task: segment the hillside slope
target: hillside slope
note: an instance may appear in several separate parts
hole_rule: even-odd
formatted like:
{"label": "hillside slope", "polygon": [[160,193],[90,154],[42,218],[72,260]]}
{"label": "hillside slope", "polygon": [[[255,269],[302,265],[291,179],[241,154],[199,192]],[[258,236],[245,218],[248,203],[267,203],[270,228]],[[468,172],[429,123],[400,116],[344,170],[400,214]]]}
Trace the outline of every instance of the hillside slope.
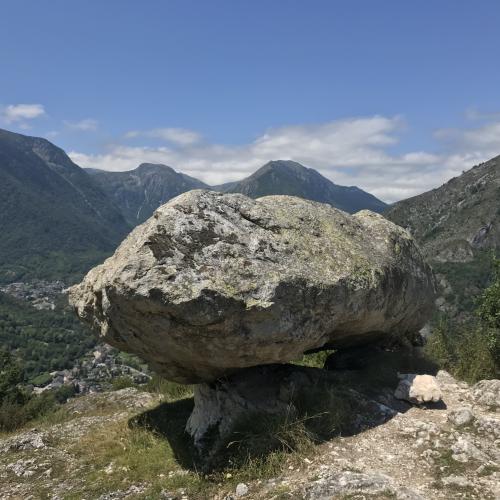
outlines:
{"label": "hillside slope", "polygon": [[[500,422],[494,408],[495,388],[499,389],[499,381],[483,381],[470,388],[441,371],[438,378],[443,393],[445,408],[391,408],[391,391],[380,391],[369,397],[354,391],[361,404],[361,409],[351,415],[353,421],[370,422],[359,431],[293,452],[275,452],[243,465],[236,463],[211,473],[201,473],[193,465],[184,427],[193,406],[192,399],[146,393],[131,387],[114,392],[92,394],[68,401],[57,414],[36,423],[36,427],[0,437],[0,498],[149,499],[219,500],[243,496],[247,500],[372,498],[377,499],[495,499],[500,493],[498,474],[498,448],[495,440],[500,430]],[[278,438],[286,440],[293,431],[291,427]],[[267,429],[269,439],[273,439],[276,429]],[[239,446],[236,440],[231,449]]]}
{"label": "hillside slope", "polygon": [[155,209],[174,197],[192,189],[209,188],[205,183],[184,174],[180,173],[165,165],[144,163],[132,171],[120,172],[111,172],[94,169],[85,169],[107,195],[119,208],[130,225],[134,226],[143,222],[151,216]]}
{"label": "hillside slope", "polygon": [[86,172],[71,161],[64,151],[44,139],[17,134],[0,129],[0,225],[2,232],[0,243],[0,281],[18,279],[23,277],[52,278],[68,277],[74,273],[79,273],[100,260],[113,249],[128,231],[129,227],[119,211]]}
{"label": "hillside slope", "polygon": [[489,250],[499,251],[500,245],[500,156],[472,168],[438,188],[409,199],[401,201],[392,206],[385,214],[390,220],[408,229],[413,234],[436,271],[441,277],[443,293],[453,305],[457,312],[471,308],[474,297],[484,287],[490,273],[489,262]]}
{"label": "hillside slope", "polygon": [[336,185],[313,169],[307,168],[296,162],[279,160],[269,162],[250,176],[242,180],[213,188],[228,193],[241,193],[252,198],[256,198],[268,195],[292,195],[328,204],[350,213],[354,213],[363,209],[367,209],[377,212],[382,212],[387,208],[386,204],[372,195],[354,186],[349,187]]}
{"label": "hillside slope", "polygon": [[475,250],[486,248],[498,248],[500,244],[500,156],[476,166],[438,188],[420,195],[397,203],[387,211],[386,216],[391,220],[409,229],[418,240],[426,254],[433,260],[443,262],[465,262],[472,259]]}

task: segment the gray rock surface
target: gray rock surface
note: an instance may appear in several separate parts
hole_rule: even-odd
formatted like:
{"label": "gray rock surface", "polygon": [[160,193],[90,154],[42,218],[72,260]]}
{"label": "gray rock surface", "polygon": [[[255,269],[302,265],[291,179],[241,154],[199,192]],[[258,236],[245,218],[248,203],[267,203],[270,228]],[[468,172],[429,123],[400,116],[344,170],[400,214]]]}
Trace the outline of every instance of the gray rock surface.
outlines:
{"label": "gray rock surface", "polygon": [[479,382],[472,387],[472,394],[474,399],[478,404],[490,407],[496,408],[500,408],[500,380],[496,379],[489,380],[483,380]]}
{"label": "gray rock surface", "polygon": [[471,409],[467,407],[463,407],[452,411],[448,413],[447,418],[449,422],[453,425],[458,427],[470,424],[474,421],[474,415]]}
{"label": "gray rock surface", "polygon": [[[379,424],[362,425],[357,432],[345,432],[302,453],[283,457],[274,478],[264,479],[260,468],[243,470],[244,476],[235,477],[235,468],[225,469],[216,482],[211,478],[204,482],[200,470],[178,463],[162,444],[160,462],[150,452],[159,448],[143,447],[143,443],[158,443],[161,429],[170,424],[168,415],[176,420],[171,410],[180,411],[179,402],[166,403],[158,396],[130,388],[115,392],[83,395],[66,403],[63,420],[47,419],[39,430],[20,430],[0,438],[0,499],[49,498],[53,499],[74,498],[161,498],[166,500],[235,499],[237,484],[242,480],[249,488],[248,494],[240,498],[257,499],[380,499],[384,498],[445,500],[458,498],[483,499],[500,499],[500,465],[499,415],[495,408],[474,403],[471,387],[442,372],[438,376],[447,410],[412,406]],[[456,427],[450,425],[447,415],[470,404],[476,418],[472,425]],[[142,465],[127,473],[122,466],[124,460],[139,446],[142,454],[136,456]],[[373,417],[372,406],[352,406],[352,420]],[[341,373],[325,372],[336,391],[341,386]],[[139,428],[141,441],[134,429],[144,415],[150,415]],[[152,460],[153,468],[144,466],[144,460]],[[373,386],[365,397],[375,397]],[[101,464],[99,475],[91,464]],[[177,432],[173,442],[178,442],[181,432]],[[153,441],[142,440],[148,433]],[[357,402],[363,396],[352,394]],[[160,410],[173,405],[165,414]],[[351,393],[350,384],[344,389]],[[158,426],[149,427],[155,421]]]}
{"label": "gray rock surface", "polygon": [[209,382],[245,367],[289,361],[301,357],[304,351],[329,345],[339,347],[361,344],[382,338],[413,335],[425,324],[433,308],[435,286],[432,272],[408,233],[377,214],[364,210],[352,216],[327,205],[287,196],[271,196],[253,200],[241,195],[226,195],[196,189],[182,195],[159,208],[149,220],[135,229],[104,264],[91,270],[82,283],[69,290],[70,299],[81,319],[89,323],[109,344],[141,356],[158,372],[169,379],[183,383]]}
{"label": "gray rock surface", "polygon": [[5,453],[9,451],[24,451],[36,449],[42,449],[46,447],[46,444],[44,439],[45,435],[36,429],[32,429],[22,434],[13,436],[10,438],[0,443],[0,453]]}
{"label": "gray rock surface", "polygon": [[407,488],[395,488],[390,477],[379,473],[362,473],[351,471],[337,472],[339,471],[324,469],[320,474],[320,478],[314,481],[304,489],[304,497],[309,500],[330,500],[336,498],[367,498],[367,496],[378,498],[395,498],[399,500],[424,500],[424,497],[417,492]]}

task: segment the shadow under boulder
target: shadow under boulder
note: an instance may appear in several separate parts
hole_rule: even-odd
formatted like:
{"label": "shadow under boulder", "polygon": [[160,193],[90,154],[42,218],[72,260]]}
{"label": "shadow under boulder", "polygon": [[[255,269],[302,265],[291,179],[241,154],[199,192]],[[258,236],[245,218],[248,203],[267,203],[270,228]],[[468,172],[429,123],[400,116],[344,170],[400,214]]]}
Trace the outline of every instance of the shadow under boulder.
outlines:
{"label": "shadow under boulder", "polygon": [[183,467],[207,472],[222,469],[228,466],[238,466],[252,458],[264,458],[273,451],[298,451],[327,440],[337,435],[352,435],[387,421],[399,412],[406,411],[411,405],[392,399],[388,401],[392,407],[356,390],[352,385],[340,383],[338,373],[316,368],[285,364],[252,367],[210,384],[201,384],[195,388],[194,399],[187,399],[172,403],[166,403],[135,418],[130,424],[145,427],[166,437],[171,445],[176,458]]}

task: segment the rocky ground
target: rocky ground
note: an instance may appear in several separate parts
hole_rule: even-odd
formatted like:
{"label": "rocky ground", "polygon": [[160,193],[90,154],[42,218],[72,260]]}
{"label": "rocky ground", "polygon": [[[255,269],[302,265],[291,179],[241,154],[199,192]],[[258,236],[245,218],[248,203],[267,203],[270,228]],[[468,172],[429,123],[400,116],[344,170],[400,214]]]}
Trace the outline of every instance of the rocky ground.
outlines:
{"label": "rocky ground", "polygon": [[301,472],[289,471],[272,486],[280,487],[292,498],[324,499],[329,498],[396,498],[400,499],[461,498],[493,499],[500,498],[500,416],[498,412],[500,381],[485,381],[471,388],[464,383],[459,383],[445,372],[439,372],[438,380],[442,389],[445,407],[432,409],[413,407],[404,413],[398,413],[383,425],[377,426],[355,436],[337,439],[333,442],[323,445],[311,463],[305,463]]}
{"label": "rocky ground", "polygon": [[443,404],[428,408],[395,404],[390,395],[381,393],[375,400],[366,399],[364,408],[372,414],[386,414],[381,425],[367,425],[365,430],[346,437],[339,437],[315,447],[313,451],[305,454],[292,454],[279,465],[279,472],[270,477],[257,470],[240,477],[237,471],[224,473],[215,479],[206,477],[182,465],[183,461],[163,437],[145,427],[137,431],[131,424],[135,416],[152,415],[167,404],[172,419],[179,419],[178,434],[185,422],[183,414],[190,411],[190,400],[166,403],[157,396],[130,388],[119,391],[86,395],[69,401],[59,413],[30,429],[0,438],[0,499],[119,499],[123,498],[226,499],[242,497],[250,499],[356,499],[379,498],[417,499],[443,498],[500,499],[500,381],[484,381],[472,387],[455,380],[445,372],[439,372],[437,379],[443,393]]}

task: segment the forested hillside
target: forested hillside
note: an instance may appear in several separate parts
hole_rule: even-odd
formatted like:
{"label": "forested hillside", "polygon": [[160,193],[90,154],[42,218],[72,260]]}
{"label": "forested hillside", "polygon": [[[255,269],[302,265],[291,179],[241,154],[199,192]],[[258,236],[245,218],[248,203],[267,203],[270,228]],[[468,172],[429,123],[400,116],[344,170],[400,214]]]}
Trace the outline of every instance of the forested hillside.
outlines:
{"label": "forested hillside", "polygon": [[2,233],[0,240],[0,282],[10,282],[35,278],[70,281],[78,279],[84,271],[100,261],[112,251],[130,229],[119,211],[86,172],[71,161],[64,151],[44,139],[37,138],[0,130],[0,226]]}
{"label": "forested hillside", "polygon": [[83,324],[78,321],[72,310],[64,306],[65,298],[61,298],[60,303],[54,311],[40,311],[25,302],[17,300],[0,292],[0,345],[12,353],[22,362],[28,381],[44,372],[73,367],[75,361],[95,345],[96,339]]}

